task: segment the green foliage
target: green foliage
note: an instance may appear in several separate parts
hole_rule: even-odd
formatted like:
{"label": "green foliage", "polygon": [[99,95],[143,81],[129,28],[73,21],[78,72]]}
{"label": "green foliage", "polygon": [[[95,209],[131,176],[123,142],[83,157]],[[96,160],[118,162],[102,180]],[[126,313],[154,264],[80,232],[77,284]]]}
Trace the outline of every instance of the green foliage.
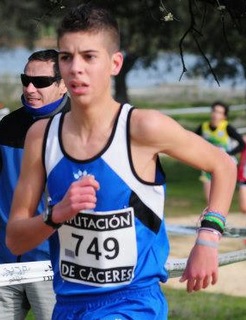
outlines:
{"label": "green foliage", "polygon": [[213,78],[219,82],[223,79],[228,78],[234,78],[240,74],[240,66],[243,70],[243,78],[246,74],[245,65],[246,59],[244,41],[246,33],[246,22],[245,15],[246,5],[245,1],[221,0],[205,0],[195,1],[191,0],[187,1],[188,6],[183,11],[184,5],[184,1],[177,1],[163,0],[163,3],[177,19],[172,24],[172,28],[178,30],[182,30],[182,37],[180,37],[179,47],[184,59],[184,72],[185,70],[185,53],[190,52],[199,57],[197,63],[188,71],[193,71],[192,76],[200,74],[206,77]]}
{"label": "green foliage", "polygon": [[[40,27],[38,20],[44,10],[44,5],[43,1],[35,1],[29,0],[23,1],[19,1],[11,0],[13,1],[2,0],[0,3],[0,47],[9,47],[14,46],[17,44],[23,44],[29,47],[33,47],[35,39],[37,39],[40,33]],[[46,0],[46,5],[50,1]]]}
{"label": "green foliage", "polygon": [[26,320],[35,320],[35,318],[32,311],[30,310],[26,318]]}
{"label": "green foliage", "polygon": [[241,320],[245,319],[246,309],[245,298],[241,297],[234,297],[226,295],[220,294],[215,294],[203,292],[198,292],[189,294],[184,290],[177,290],[168,288],[165,286],[163,286],[163,290],[167,298],[169,305],[169,320],[198,320]]}

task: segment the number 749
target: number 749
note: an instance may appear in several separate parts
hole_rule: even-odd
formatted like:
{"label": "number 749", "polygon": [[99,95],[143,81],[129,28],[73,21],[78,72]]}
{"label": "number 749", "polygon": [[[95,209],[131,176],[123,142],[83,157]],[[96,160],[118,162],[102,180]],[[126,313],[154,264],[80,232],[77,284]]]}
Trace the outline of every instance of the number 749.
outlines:
{"label": "number 749", "polygon": [[[119,244],[116,238],[110,237],[104,240],[103,243],[103,248],[105,251],[105,253],[102,253],[99,247],[99,242],[97,237],[94,237],[89,245],[85,251],[89,254],[94,255],[96,260],[99,260],[100,257],[104,255],[105,258],[109,260],[115,259],[118,256],[119,252]],[[76,239],[77,239],[77,241],[75,249],[75,256],[79,256],[79,253],[80,247],[84,239],[84,237],[83,236],[72,233],[72,237]]]}

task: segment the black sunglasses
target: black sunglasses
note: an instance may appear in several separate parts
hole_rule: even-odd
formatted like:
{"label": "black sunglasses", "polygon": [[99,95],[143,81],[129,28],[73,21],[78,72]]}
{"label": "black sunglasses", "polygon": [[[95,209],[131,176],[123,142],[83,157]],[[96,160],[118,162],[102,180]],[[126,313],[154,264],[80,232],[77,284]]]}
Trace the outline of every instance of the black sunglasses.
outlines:
{"label": "black sunglasses", "polygon": [[62,78],[60,77],[42,76],[29,76],[25,74],[21,74],[21,79],[22,85],[26,87],[31,83],[37,88],[43,88],[48,87],[54,83],[54,82],[59,80]]}

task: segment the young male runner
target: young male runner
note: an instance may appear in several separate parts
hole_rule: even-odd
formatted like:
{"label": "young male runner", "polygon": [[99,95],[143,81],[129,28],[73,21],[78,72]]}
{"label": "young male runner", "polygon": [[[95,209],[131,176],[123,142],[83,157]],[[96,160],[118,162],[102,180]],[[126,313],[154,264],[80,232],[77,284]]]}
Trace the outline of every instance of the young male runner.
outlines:
{"label": "young male runner", "polygon": [[[119,73],[123,62],[123,56],[120,51],[119,30],[116,22],[106,9],[87,4],[73,9],[64,17],[58,31],[59,59],[60,70],[71,97],[71,111],[61,116],[56,116],[50,121],[39,122],[30,129],[25,146],[25,157],[20,180],[15,195],[8,227],[7,244],[15,254],[19,254],[35,246],[49,237],[54,275],[54,284],[57,300],[52,319],[98,319],[102,320],[131,319],[160,320],[167,319],[168,307],[159,283],[167,281],[168,275],[164,267],[169,251],[169,245],[163,215],[165,195],[165,176],[160,164],[158,154],[163,152],[201,170],[211,172],[213,177],[209,208],[218,212],[221,220],[228,212],[236,181],[236,167],[228,155],[195,134],[184,129],[177,122],[155,110],[141,110],[126,104],[121,105],[111,96],[111,78]],[[217,282],[218,272],[217,246],[219,231],[201,230],[196,243],[192,249],[186,269],[181,279],[186,285],[189,292],[199,290]],[[34,212],[46,179],[51,200],[49,208],[42,216],[33,217]],[[219,230],[219,225],[214,222],[214,228]]]}

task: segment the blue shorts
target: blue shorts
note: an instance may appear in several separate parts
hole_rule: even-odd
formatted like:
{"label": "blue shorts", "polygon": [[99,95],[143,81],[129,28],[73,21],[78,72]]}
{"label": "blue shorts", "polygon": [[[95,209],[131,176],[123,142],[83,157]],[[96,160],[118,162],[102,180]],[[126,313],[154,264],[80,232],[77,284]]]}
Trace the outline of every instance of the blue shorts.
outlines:
{"label": "blue shorts", "polygon": [[57,302],[53,313],[52,320],[144,320],[166,320],[168,315],[168,309],[167,302],[158,283],[147,288],[133,290],[127,289],[103,295],[93,295],[67,297],[57,297]]}

